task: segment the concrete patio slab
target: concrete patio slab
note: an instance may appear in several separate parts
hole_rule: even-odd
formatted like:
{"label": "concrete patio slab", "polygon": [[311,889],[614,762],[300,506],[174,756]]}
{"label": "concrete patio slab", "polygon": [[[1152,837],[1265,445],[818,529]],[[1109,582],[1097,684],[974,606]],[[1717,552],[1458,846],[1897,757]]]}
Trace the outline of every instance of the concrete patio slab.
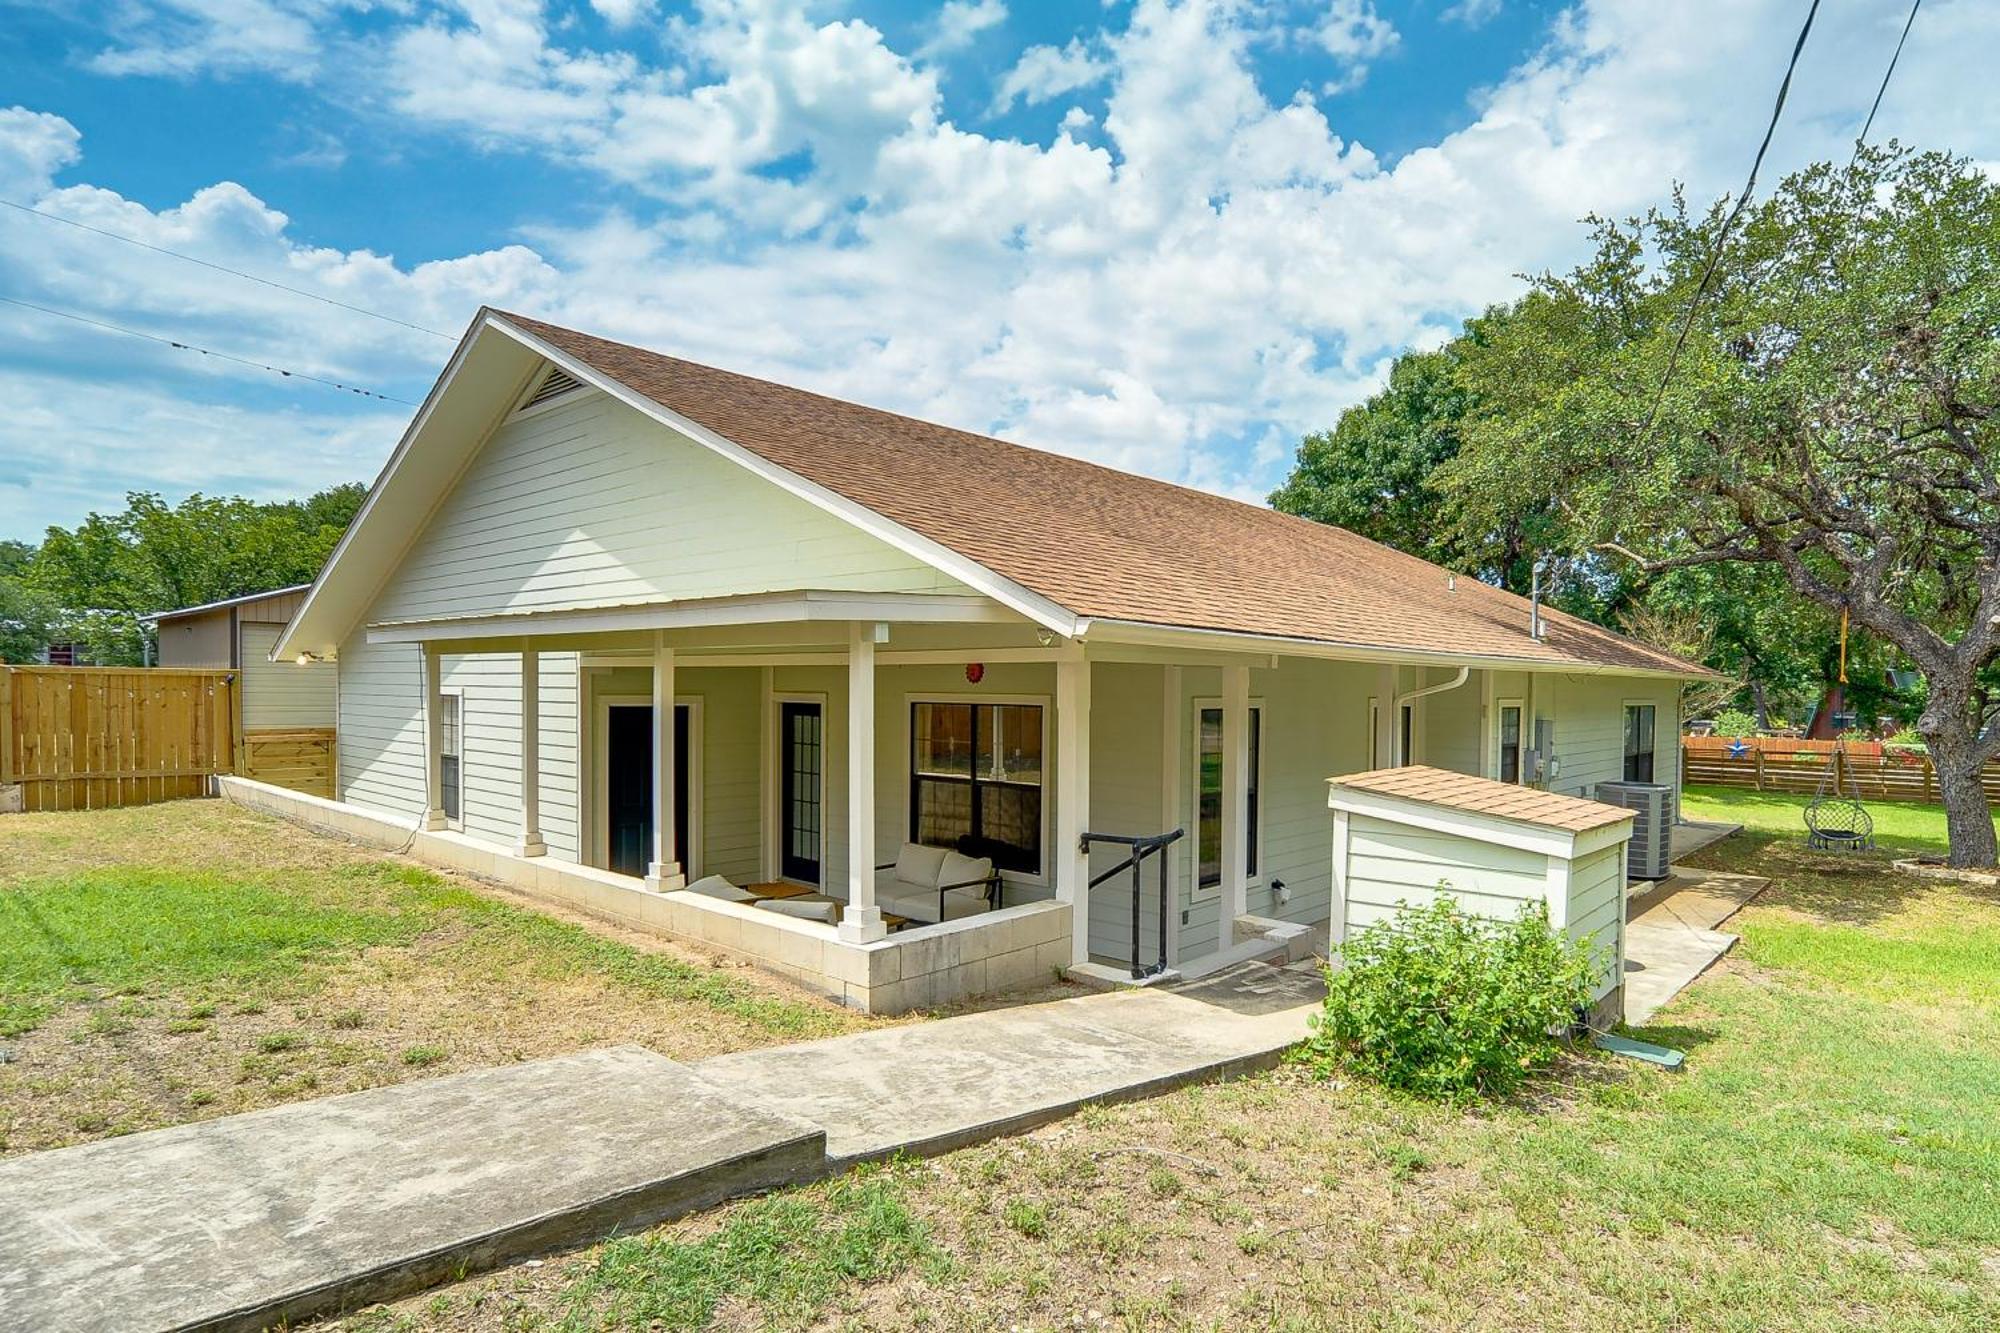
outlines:
{"label": "concrete patio slab", "polygon": [[1021,1130],[1065,1115],[1086,1102],[1138,1098],[1191,1082],[1269,1066],[1308,1032],[1306,1020],[1324,994],[1318,970],[1309,963],[1282,968],[1252,962],[1193,984],[1111,992],[712,1058],[693,1066],[703,1078],[737,1098],[803,1117],[827,1128],[827,1152],[834,1168],[904,1152],[931,1154]]}
{"label": "concrete patio slab", "polygon": [[1742,830],[1741,823],[1694,821],[1682,821],[1673,827],[1670,843],[1670,859],[1677,862]]}
{"label": "concrete patio slab", "polygon": [[1771,882],[1763,877],[1727,873],[1675,865],[1671,878],[1629,902],[1626,936],[1625,1022],[1640,1027],[1736,944],[1738,936],[1718,929]]}
{"label": "concrete patio slab", "polygon": [[638,1047],[620,1047],[390,1087],[36,1154],[0,1164],[0,1326],[46,1333],[119,1330],[249,1329],[402,1294],[437,1280],[641,1226],[822,1170],[825,1138],[818,1128],[722,1094],[683,1066]]}

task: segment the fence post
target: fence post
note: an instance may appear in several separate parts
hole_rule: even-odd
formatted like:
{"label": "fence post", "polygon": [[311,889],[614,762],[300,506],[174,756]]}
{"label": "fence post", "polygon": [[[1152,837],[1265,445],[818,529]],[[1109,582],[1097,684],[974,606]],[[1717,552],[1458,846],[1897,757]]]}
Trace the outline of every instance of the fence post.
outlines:
{"label": "fence post", "polygon": [[241,672],[237,671],[222,678],[220,693],[223,700],[229,735],[230,772],[240,776],[249,776],[247,745],[244,733],[240,693]]}
{"label": "fence post", "polygon": [[1930,802],[1934,781],[1934,770],[1932,761],[1927,751],[1922,755],[1923,775],[1923,798],[1926,802]]}
{"label": "fence post", "polygon": [[14,695],[14,670],[0,665],[0,784],[12,783],[15,779],[13,703]]}
{"label": "fence post", "polygon": [[1764,753],[1761,743],[1761,737],[1753,748],[1755,783],[1755,789],[1761,792],[1765,789],[1765,766]]}

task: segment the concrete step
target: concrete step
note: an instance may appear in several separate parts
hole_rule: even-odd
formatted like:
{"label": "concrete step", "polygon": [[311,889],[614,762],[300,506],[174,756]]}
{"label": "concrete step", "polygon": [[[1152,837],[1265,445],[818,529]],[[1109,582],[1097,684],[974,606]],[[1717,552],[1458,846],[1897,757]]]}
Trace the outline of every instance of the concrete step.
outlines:
{"label": "concrete step", "polygon": [[639,1227],[825,1171],[825,1131],[778,1111],[759,1109],[653,1052],[629,1045],[411,1083],[33,1154],[0,1165],[0,1326],[49,1332],[255,1329],[393,1298],[435,1282]]}
{"label": "concrete step", "polygon": [[1282,966],[1288,962],[1286,941],[1259,936],[1236,943],[1227,949],[1183,964],[1181,971],[1183,980],[1192,981],[1213,975],[1246,962],[1258,962]]}
{"label": "concrete step", "polygon": [[1093,961],[1070,966],[1063,972],[1066,979],[1094,990],[1111,990],[1133,988],[1142,988],[1171,983],[1182,979],[1182,973],[1171,968],[1142,978],[1133,978],[1129,965],[1112,965]]}

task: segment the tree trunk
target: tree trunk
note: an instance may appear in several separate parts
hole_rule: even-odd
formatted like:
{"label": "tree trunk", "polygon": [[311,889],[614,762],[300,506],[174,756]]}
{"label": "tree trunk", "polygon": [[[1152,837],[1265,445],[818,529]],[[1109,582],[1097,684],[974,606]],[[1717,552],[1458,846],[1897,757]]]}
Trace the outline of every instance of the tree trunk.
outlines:
{"label": "tree trunk", "polygon": [[1769,729],[1768,707],[1765,683],[1760,679],[1752,679],[1751,686],[1756,725],[1761,732]]}
{"label": "tree trunk", "polygon": [[1992,868],[2000,858],[1990,806],[1981,782],[1982,764],[1966,707],[1933,695],[1917,725],[1928,746],[1946,813],[1949,844],[1948,863],[1955,867]]}

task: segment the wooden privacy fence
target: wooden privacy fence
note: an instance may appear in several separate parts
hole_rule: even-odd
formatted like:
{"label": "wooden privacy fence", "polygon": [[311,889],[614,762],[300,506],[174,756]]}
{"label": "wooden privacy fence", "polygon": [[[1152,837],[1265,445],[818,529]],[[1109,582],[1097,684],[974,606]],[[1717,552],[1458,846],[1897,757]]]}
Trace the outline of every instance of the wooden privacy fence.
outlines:
{"label": "wooden privacy fence", "polygon": [[10,798],[27,811],[111,808],[208,794],[215,774],[234,772],[234,741],[238,722],[237,673],[225,670],[0,666],[0,801]]}
{"label": "wooden privacy fence", "polygon": [[[1835,789],[1828,767],[1834,764],[1841,791],[1871,799],[1941,803],[1934,766],[1924,750],[1862,741],[1824,741],[1769,737],[1730,738],[1686,736],[1682,738],[1683,782],[1808,795]],[[1988,764],[1981,775],[1989,799],[2000,800],[2000,762]]]}
{"label": "wooden privacy fence", "polygon": [[331,799],[334,795],[334,765],[335,731],[334,727],[256,730],[245,731],[239,769],[245,777]]}

